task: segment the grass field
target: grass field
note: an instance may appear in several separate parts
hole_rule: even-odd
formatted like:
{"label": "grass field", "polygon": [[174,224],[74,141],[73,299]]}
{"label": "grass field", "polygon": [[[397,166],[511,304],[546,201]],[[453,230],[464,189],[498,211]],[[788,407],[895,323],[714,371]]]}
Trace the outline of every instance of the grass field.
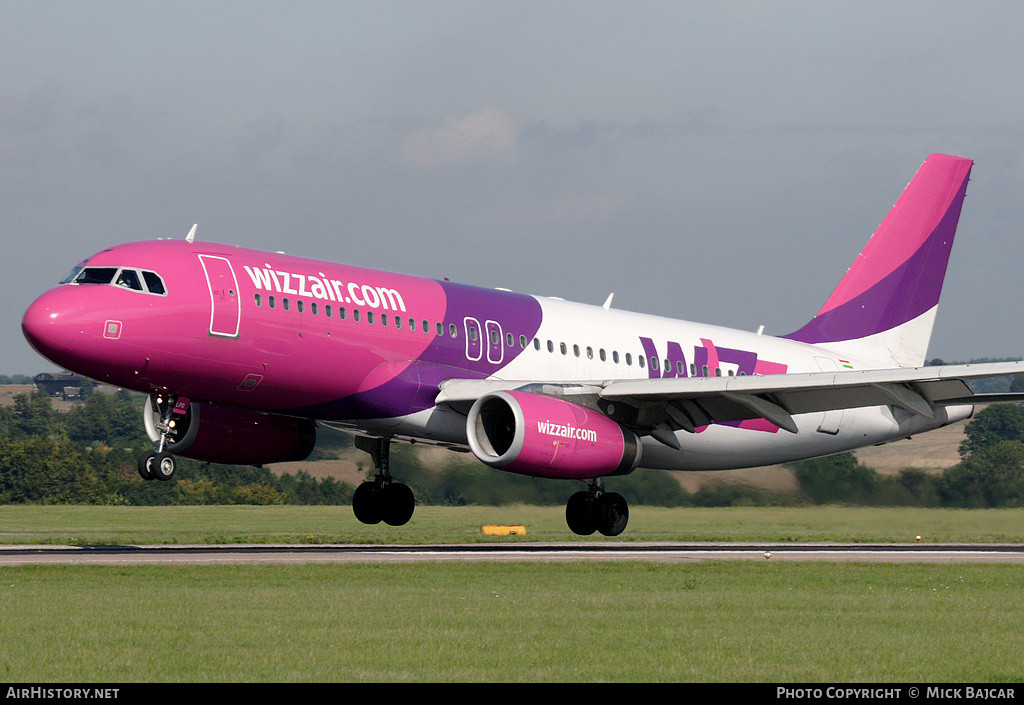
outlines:
{"label": "grass field", "polygon": [[[461,564],[457,563],[222,566],[29,566],[0,568],[0,678],[8,682],[581,681],[867,682],[1019,682],[1024,674],[1024,570],[1010,565],[776,563],[767,561],[676,564],[641,562]],[[247,507],[116,508],[0,506],[0,532],[7,543],[302,542],[448,542],[481,540],[481,523],[525,523],[529,534],[501,541],[571,540],[558,508],[419,508],[412,524],[399,530],[358,525],[347,508]],[[902,541],[919,532],[928,541],[1022,541],[1023,510],[973,511],[826,509],[655,510],[636,507],[625,540],[708,541]]]}
{"label": "grass field", "polygon": [[[404,527],[359,524],[349,507],[243,506],[124,507],[0,505],[0,543],[98,544],[311,543],[452,543],[498,541],[605,541],[604,536],[579,537],[567,530],[562,507],[513,506],[509,507],[418,507],[412,521]],[[958,510],[837,507],[789,508],[658,508],[633,506],[627,530],[615,540],[688,542],[703,541],[814,542],[906,542],[920,535],[923,542],[1024,542],[1024,509]],[[480,528],[486,524],[525,525],[528,535],[496,538],[481,535]]]}
{"label": "grass field", "polygon": [[1019,682],[1024,641],[1024,617],[1020,608],[1024,576],[1016,566],[717,563],[659,565],[639,562],[568,564],[460,564],[150,567],[30,566],[0,571],[0,679],[10,682],[502,681]]}

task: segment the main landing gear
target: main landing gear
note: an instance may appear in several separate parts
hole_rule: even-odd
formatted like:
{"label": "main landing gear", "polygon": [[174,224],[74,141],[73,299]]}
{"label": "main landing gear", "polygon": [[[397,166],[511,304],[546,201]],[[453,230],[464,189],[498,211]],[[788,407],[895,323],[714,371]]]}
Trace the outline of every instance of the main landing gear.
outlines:
{"label": "main landing gear", "polygon": [[165,449],[169,443],[173,433],[174,425],[172,414],[176,402],[175,398],[153,393],[151,397],[151,406],[159,412],[160,418],[154,425],[159,434],[158,446],[156,450],[147,451],[141,455],[138,461],[138,472],[144,480],[153,480],[168,481],[174,476],[176,469],[176,457]]}
{"label": "main landing gear", "polygon": [[596,478],[589,483],[589,489],[572,494],[566,505],[566,522],[570,529],[578,535],[590,535],[597,531],[606,536],[617,536],[625,529],[629,518],[628,504],[622,495],[612,492],[605,492],[601,478]]}
{"label": "main landing gear", "polygon": [[415,507],[415,501],[412,491],[404,484],[393,482],[390,474],[389,463],[390,438],[365,437],[357,436],[354,442],[358,448],[370,454],[377,472],[374,480],[365,482],[359,485],[353,496],[353,511],[358,520],[366,524],[376,524],[382,521],[391,526],[400,526],[406,524],[412,517]]}

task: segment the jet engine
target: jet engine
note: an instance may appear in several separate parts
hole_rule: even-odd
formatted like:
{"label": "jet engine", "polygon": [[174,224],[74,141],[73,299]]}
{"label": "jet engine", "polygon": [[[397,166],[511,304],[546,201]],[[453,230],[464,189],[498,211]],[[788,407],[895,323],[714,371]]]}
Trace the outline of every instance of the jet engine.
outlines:
{"label": "jet engine", "polygon": [[[173,454],[204,461],[227,464],[254,465],[303,460],[312,452],[316,439],[315,424],[308,419],[261,413],[245,409],[193,402],[186,404],[179,404],[171,414],[170,442],[165,449]],[[157,425],[160,415],[151,397],[147,400],[144,417],[147,434],[153,442],[159,442],[160,434]]]}
{"label": "jet engine", "polygon": [[603,476],[627,474],[639,465],[642,446],[636,434],[595,410],[557,398],[528,392],[502,391],[484,395],[473,404],[467,419],[467,436],[472,451],[477,458],[491,467],[532,476],[559,479],[589,479]]}

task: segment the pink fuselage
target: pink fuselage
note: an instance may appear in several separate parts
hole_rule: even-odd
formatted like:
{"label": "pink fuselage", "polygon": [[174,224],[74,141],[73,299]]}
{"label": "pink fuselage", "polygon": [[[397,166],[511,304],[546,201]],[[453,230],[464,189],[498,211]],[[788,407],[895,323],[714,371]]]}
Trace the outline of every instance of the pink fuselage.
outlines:
{"label": "pink fuselage", "polygon": [[[116,386],[148,393],[156,391],[221,404],[329,419],[369,418],[406,415],[432,406],[440,380],[454,377],[486,377],[520,353],[519,335],[531,340],[540,323],[539,305],[530,297],[439,282],[434,280],[228,246],[165,240],[122,245],[103,250],[79,266],[93,267],[129,267],[158,272],[166,287],[165,296],[111,285],[65,284],[43,294],[25,313],[24,330],[31,344],[44,356],[63,367]],[[477,335],[487,338],[476,361],[466,357],[465,323],[474,315],[502,332],[495,346],[482,322]],[[507,346],[505,331],[515,330],[515,343]],[[494,321],[496,311],[505,311],[505,321]]]}

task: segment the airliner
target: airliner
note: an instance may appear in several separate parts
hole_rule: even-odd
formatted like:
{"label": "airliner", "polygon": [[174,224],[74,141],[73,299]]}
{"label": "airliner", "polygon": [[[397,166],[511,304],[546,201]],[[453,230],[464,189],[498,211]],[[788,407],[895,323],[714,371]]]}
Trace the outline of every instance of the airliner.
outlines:
{"label": "airliner", "polygon": [[376,476],[356,487],[352,511],[361,522],[404,526],[414,514],[414,493],[391,476],[388,454],[393,441],[433,444],[472,454],[491,468],[531,476],[584,482],[566,503],[566,523],[575,534],[617,536],[627,527],[627,499],[604,488],[604,477],[628,474],[639,467],[679,471],[731,469],[790,462],[903,439],[970,417],[974,404],[1011,395],[974,395],[965,380],[1024,372],[1024,362],[924,366],[941,289],[973,161],[936,153],[929,156],[817,314],[797,331],[779,337],[617,310],[611,303],[589,305],[197,240],[195,225],[187,237],[113,245],[80,262],[61,282],[34,301],[23,316],[23,333],[34,349],[57,365],[98,381],[147,394],[143,422],[155,446],[138,459],[142,478],[169,481],[179,456],[226,464],[263,464],[306,459],[315,444],[317,425],[348,430],[372,460]]}

